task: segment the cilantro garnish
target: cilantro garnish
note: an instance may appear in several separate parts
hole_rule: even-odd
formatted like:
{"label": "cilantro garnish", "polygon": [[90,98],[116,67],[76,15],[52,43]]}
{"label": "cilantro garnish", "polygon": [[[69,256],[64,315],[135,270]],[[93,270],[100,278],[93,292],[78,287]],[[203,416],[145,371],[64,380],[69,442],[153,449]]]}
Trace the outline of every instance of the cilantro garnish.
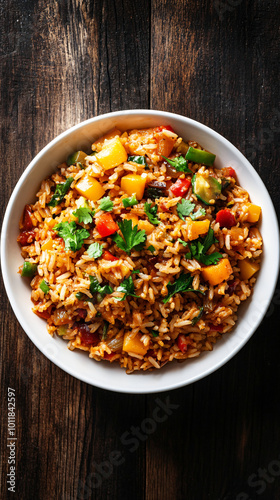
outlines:
{"label": "cilantro garnish", "polygon": [[120,301],[121,301],[125,300],[127,296],[132,296],[138,298],[138,296],[134,294],[134,285],[133,280],[131,274],[129,277],[124,279],[122,283],[117,287],[116,291],[124,293],[123,297],[122,298],[118,297],[115,297],[115,300]]}
{"label": "cilantro garnish", "polygon": [[47,294],[49,292],[50,288],[48,285],[48,283],[43,279],[40,284],[39,286],[41,290],[42,290],[44,294]]}
{"label": "cilantro garnish", "polygon": [[106,320],[104,320],[103,330],[102,335],[102,340],[105,340],[107,338],[107,334],[109,326],[109,322]]}
{"label": "cilantro garnish", "polygon": [[214,252],[209,255],[206,254],[210,247],[217,241],[214,236],[214,232],[212,228],[209,228],[207,235],[203,239],[199,239],[188,242],[188,246],[190,251],[186,256],[186,258],[193,258],[205,265],[217,264],[222,257],[222,254],[218,252]]}
{"label": "cilantro garnish", "polygon": [[95,211],[87,207],[80,207],[73,212],[73,215],[78,218],[78,222],[81,223],[88,224],[92,222]]}
{"label": "cilantro garnish", "polygon": [[147,164],[145,156],[129,156],[127,160],[129,163],[130,161],[138,164],[147,166]]}
{"label": "cilantro garnish", "polygon": [[185,217],[190,215],[194,208],[195,208],[195,204],[190,201],[183,198],[181,202],[177,204],[177,212],[179,217],[183,220],[185,220]]}
{"label": "cilantro garnish", "polygon": [[153,337],[158,337],[159,335],[159,333],[154,330],[151,331]]}
{"label": "cilantro garnish", "polygon": [[195,290],[191,287],[193,279],[193,277],[189,274],[181,273],[178,279],[174,281],[174,283],[169,282],[167,286],[168,291],[168,295],[163,300],[164,304],[168,302],[172,296],[176,294],[177,293],[189,292],[193,292],[197,293],[198,292],[203,294],[204,293],[199,290]]}
{"label": "cilantro garnish", "polygon": [[113,293],[113,290],[111,286],[110,285],[106,285],[102,286],[101,285],[98,281],[96,277],[90,275],[89,277],[90,279],[90,291],[92,294],[96,293],[100,293],[102,296]]}
{"label": "cilantro garnish", "polygon": [[85,228],[78,229],[76,224],[73,220],[72,222],[63,222],[56,225],[53,229],[57,232],[60,237],[62,237],[65,243],[65,250],[71,250],[74,252],[81,249],[85,239],[86,239],[91,235]]}
{"label": "cilantro garnish", "polygon": [[102,256],[103,252],[103,248],[102,245],[96,242],[95,242],[88,247],[87,252],[90,257],[94,259],[96,259]]}
{"label": "cilantro garnish", "polygon": [[151,245],[146,249],[152,253],[154,253],[156,249],[155,248],[153,245]]}
{"label": "cilantro garnish", "polygon": [[100,200],[99,207],[101,210],[109,212],[113,210],[113,203],[109,196],[105,197],[104,197]]}
{"label": "cilantro garnish", "polygon": [[204,309],[203,305],[201,308],[200,306],[199,314],[195,317],[192,319],[192,323],[191,323],[193,327],[199,320],[200,320],[203,314]]}
{"label": "cilantro garnish", "polygon": [[187,160],[182,156],[177,157],[173,160],[170,159],[163,156],[162,156],[172,167],[176,169],[176,171],[179,171],[187,173],[194,173],[189,169]]}
{"label": "cilantro garnish", "polygon": [[53,207],[55,207],[61,203],[69,190],[72,182],[74,181],[73,177],[69,177],[64,183],[60,183],[56,185],[54,194],[53,195],[51,199],[47,205]]}
{"label": "cilantro garnish", "polygon": [[110,237],[114,240],[118,247],[130,255],[130,253],[133,247],[136,250],[140,250],[144,247],[147,236],[144,230],[138,230],[138,226],[136,224],[132,229],[132,220],[125,219],[117,223],[122,233],[123,237],[116,233]]}
{"label": "cilantro garnish", "polygon": [[77,292],[75,295],[78,300],[83,301],[93,302],[93,299],[88,297],[87,295],[81,292]]}
{"label": "cilantro garnish", "polygon": [[197,211],[193,213],[190,214],[191,219],[194,220],[198,219],[199,217],[207,215],[206,214],[206,210],[204,208],[200,207],[199,207]]}
{"label": "cilantro garnish", "polygon": [[134,193],[131,197],[125,198],[122,200],[123,204],[123,205],[125,208],[138,204],[138,199],[137,201],[136,197]]}
{"label": "cilantro garnish", "polygon": [[160,224],[160,220],[158,219],[156,215],[157,215],[158,206],[156,205],[155,204],[152,208],[152,204],[147,202],[144,204],[144,208],[145,212],[148,217],[149,222],[155,225],[156,225]]}

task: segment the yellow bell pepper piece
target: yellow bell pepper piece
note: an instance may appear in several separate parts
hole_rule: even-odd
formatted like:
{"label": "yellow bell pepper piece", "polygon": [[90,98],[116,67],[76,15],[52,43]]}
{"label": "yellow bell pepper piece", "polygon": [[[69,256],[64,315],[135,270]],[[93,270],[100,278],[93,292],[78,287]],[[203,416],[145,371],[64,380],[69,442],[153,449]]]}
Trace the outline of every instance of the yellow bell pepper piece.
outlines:
{"label": "yellow bell pepper piece", "polygon": [[50,238],[46,240],[45,243],[42,244],[41,249],[43,251],[47,250],[51,250],[53,247],[53,242],[52,238]]}
{"label": "yellow bell pepper piece", "polygon": [[78,182],[75,187],[79,194],[92,201],[96,201],[100,199],[105,193],[105,191],[102,186],[97,180],[90,176],[86,174],[78,181]]}
{"label": "yellow bell pepper piece", "polygon": [[258,221],[260,217],[261,211],[261,207],[258,206],[251,203],[249,203],[248,206],[247,211],[247,215],[246,220],[251,223],[254,223]]}
{"label": "yellow bell pepper piece", "polygon": [[152,233],[152,232],[155,228],[149,221],[145,220],[139,220],[138,227],[138,229],[143,230],[148,234],[148,235]]}
{"label": "yellow bell pepper piece", "polygon": [[232,268],[230,263],[228,259],[224,258],[219,261],[216,265],[211,265],[206,267],[202,269],[202,275],[204,279],[204,280],[208,281],[210,285],[214,286],[228,279],[228,278],[232,273]]}
{"label": "yellow bell pepper piece", "polygon": [[125,192],[126,192],[128,196],[132,196],[134,193],[136,196],[137,200],[141,200],[143,198],[145,187],[146,182],[145,178],[141,177],[140,175],[134,174],[130,174],[123,177],[122,176],[121,183],[121,189]]}
{"label": "yellow bell pepper piece", "polygon": [[205,234],[207,233],[209,228],[210,222],[209,220],[197,221],[193,221],[189,218],[187,218],[185,223],[187,226],[188,240],[191,241],[197,239],[201,234]]}
{"label": "yellow bell pepper piece", "polygon": [[92,146],[92,148],[95,152],[95,150],[100,151],[104,145],[104,142],[112,139],[116,137],[121,135],[121,131],[115,128],[109,131],[100,138],[93,143]]}
{"label": "yellow bell pepper piece", "polygon": [[123,219],[132,220],[132,225],[133,227],[138,224],[138,220],[139,220],[137,215],[135,214],[131,214],[131,213],[129,214],[125,214],[123,217]]}
{"label": "yellow bell pepper piece", "polygon": [[107,142],[99,153],[96,154],[95,157],[100,165],[106,170],[113,168],[119,165],[127,160],[127,154],[125,149],[121,142],[118,136],[113,139]]}
{"label": "yellow bell pepper piece", "polygon": [[149,347],[145,347],[143,343],[141,342],[140,337],[141,339],[141,334],[137,334],[135,337],[131,338],[131,334],[132,333],[128,332],[124,335],[123,347],[123,351],[128,352],[130,352],[141,355],[145,355]]}
{"label": "yellow bell pepper piece", "polygon": [[242,280],[246,280],[250,278],[258,271],[260,267],[258,263],[253,262],[248,259],[243,259],[245,260],[240,260],[238,263],[238,265],[240,269],[240,275]]}

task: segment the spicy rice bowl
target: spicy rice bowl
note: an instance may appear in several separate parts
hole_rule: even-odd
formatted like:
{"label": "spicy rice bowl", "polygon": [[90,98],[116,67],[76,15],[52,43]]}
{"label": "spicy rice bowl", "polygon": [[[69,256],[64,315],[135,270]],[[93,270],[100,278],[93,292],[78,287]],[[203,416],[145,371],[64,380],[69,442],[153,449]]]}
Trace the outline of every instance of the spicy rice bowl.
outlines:
{"label": "spicy rice bowl", "polygon": [[[200,137],[182,134],[187,150],[182,151],[181,135],[169,127],[160,126],[144,134],[137,129],[127,134],[124,127],[116,136],[100,143],[97,132],[92,137],[97,154],[79,162],[62,163],[51,179],[45,180],[39,191],[37,205],[32,204],[33,229],[37,236],[22,245],[25,261],[37,264],[40,270],[32,280],[32,295],[34,312],[51,313],[48,319],[50,333],[59,334],[67,341],[70,349],[78,348],[88,352],[92,358],[106,360],[105,366],[116,361],[128,371],[158,369],[174,359],[194,358],[205,350],[210,350],[222,334],[234,335],[236,328],[229,334],[235,324],[238,304],[251,295],[262,250],[262,240],[257,225],[259,216],[249,215],[248,207],[256,207],[257,199],[251,202],[239,179],[240,171],[236,180],[234,171],[224,170],[231,164],[224,164],[216,148],[202,142]],[[201,152],[201,147],[216,154],[224,169],[216,169],[216,162],[211,166],[188,159],[189,173],[174,167],[174,161],[185,156],[190,147]],[[110,141],[121,143],[128,157],[99,175],[92,171],[100,166],[100,159]],[[75,230],[85,231],[81,248],[66,248],[65,229],[70,223]],[[200,191],[203,178],[215,178],[221,188],[219,193],[214,193],[215,200],[205,199]],[[83,181],[88,174],[103,186],[104,192],[94,200],[87,196]],[[68,179],[73,179],[63,201],[52,207],[50,203],[56,193],[56,186],[62,186]],[[137,189],[141,178],[145,178],[145,186],[142,194],[132,192],[130,186],[123,188],[128,177],[138,176]],[[255,265],[254,273],[248,278],[240,275],[240,261],[249,261]],[[112,234],[103,234],[100,222],[104,216],[116,224]],[[174,142],[170,152],[155,150],[163,136]],[[82,220],[78,216],[87,211],[95,214],[90,221]],[[224,269],[217,283],[217,269],[223,262]],[[143,156],[145,161],[142,165],[131,156]],[[126,231],[136,234],[135,245]],[[230,221],[218,220],[223,216],[235,218]],[[187,180],[182,192],[175,190]],[[155,192],[163,187],[159,184],[165,184],[163,192]],[[27,229],[22,226],[20,238]],[[205,247],[199,255],[199,244]],[[51,238],[54,246],[48,250]],[[124,206],[127,199],[132,205]]]}

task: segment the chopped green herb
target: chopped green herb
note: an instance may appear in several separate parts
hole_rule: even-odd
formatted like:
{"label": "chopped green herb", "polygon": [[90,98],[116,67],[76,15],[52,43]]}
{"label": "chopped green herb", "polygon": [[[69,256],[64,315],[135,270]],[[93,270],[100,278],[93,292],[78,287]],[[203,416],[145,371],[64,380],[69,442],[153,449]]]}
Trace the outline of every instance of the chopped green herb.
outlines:
{"label": "chopped green herb", "polygon": [[105,197],[104,197],[100,200],[99,207],[101,210],[109,212],[113,210],[113,203],[109,196]]}
{"label": "chopped green herb", "polygon": [[88,297],[87,295],[81,292],[77,292],[75,295],[78,300],[82,301],[93,302],[93,299]]}
{"label": "chopped green herb", "polygon": [[168,163],[174,168],[177,170],[175,171],[179,171],[187,173],[194,173],[189,169],[188,165],[188,163],[186,160],[183,156],[181,156],[174,158],[174,160],[169,159],[163,156]]}
{"label": "chopped green herb", "polygon": [[77,208],[73,213],[74,216],[78,218],[78,222],[81,223],[88,224],[92,222],[95,211],[87,207],[79,207],[81,208]]}
{"label": "chopped green herb", "polygon": [[97,293],[98,293],[102,296],[113,293],[113,290],[111,286],[110,285],[106,285],[102,286],[101,285],[98,281],[96,277],[92,276],[89,276],[90,280],[90,291],[92,294]]}
{"label": "chopped green herb", "polygon": [[137,274],[140,273],[140,270],[133,270],[132,272],[133,274]]}
{"label": "chopped green herb", "polygon": [[29,262],[30,261],[25,261],[21,272],[21,276],[24,277],[34,277],[37,271],[37,264]]}
{"label": "chopped green herb", "polygon": [[206,215],[206,210],[204,208],[200,207],[199,207],[197,211],[193,213],[190,214],[190,218],[193,220],[195,220],[201,217]]}
{"label": "chopped green herb", "polygon": [[125,300],[127,296],[132,296],[138,298],[138,296],[134,294],[134,285],[133,280],[131,274],[129,277],[124,279],[122,283],[117,287],[116,291],[124,293],[123,297],[122,298],[118,297],[114,298],[116,299],[114,300],[121,301]]}
{"label": "chopped green herb", "polygon": [[163,189],[159,187],[148,186],[145,191],[145,197],[150,199],[154,200],[161,197],[166,197],[167,195],[164,190],[165,188]]}
{"label": "chopped green herb", "polygon": [[137,201],[136,197],[134,193],[131,197],[125,198],[122,200],[123,204],[123,205],[125,208],[136,205],[137,203],[138,205],[138,199]]}
{"label": "chopped green herb", "polygon": [[190,201],[183,198],[181,202],[177,204],[177,212],[179,217],[183,220],[185,220],[185,217],[190,215],[194,208],[195,208],[195,204]]}
{"label": "chopped green herb", "polygon": [[104,320],[103,330],[102,335],[102,340],[106,340],[107,336],[107,334],[109,326],[109,322],[106,320]]}
{"label": "chopped green herb", "polygon": [[116,233],[110,237],[115,241],[115,242],[119,248],[129,254],[133,248],[136,250],[140,250],[144,247],[147,236],[144,230],[138,230],[138,226],[136,224],[132,229],[132,220],[125,219],[117,223],[122,233],[123,237]]}
{"label": "chopped green herb", "polygon": [[45,294],[47,294],[49,292],[50,288],[48,285],[48,283],[43,279],[40,284],[39,286],[40,288],[44,293]]}
{"label": "chopped green herb", "polygon": [[152,204],[147,202],[144,204],[144,208],[145,212],[148,217],[149,222],[155,225],[156,225],[160,224],[160,220],[158,219],[156,215],[157,215],[158,206],[156,205],[155,204],[152,208]]}
{"label": "chopped green herb", "polygon": [[57,184],[55,190],[55,191],[50,201],[47,205],[53,207],[55,207],[61,203],[69,190],[71,185],[73,181],[73,177],[69,177],[64,183]]}
{"label": "chopped green herb", "polygon": [[159,333],[154,330],[151,331],[153,337],[158,337],[159,335]]}
{"label": "chopped green herb", "polygon": [[103,248],[102,245],[96,242],[95,242],[88,247],[87,252],[90,257],[90,258],[97,259],[102,256],[103,252]]}
{"label": "chopped green herb", "polygon": [[155,248],[153,245],[151,245],[146,249],[149,251],[153,253],[154,253],[156,249]]}
{"label": "chopped green herb", "polygon": [[138,164],[147,166],[147,164],[145,156],[129,156],[127,161],[130,162],[130,161]]}
{"label": "chopped green herb", "polygon": [[189,274],[181,273],[178,279],[174,281],[174,283],[169,282],[167,286],[168,291],[168,295],[163,300],[164,304],[168,302],[172,296],[176,294],[176,293],[191,292],[200,293],[204,293],[199,290],[195,290],[191,287],[193,279],[193,277]]}
{"label": "chopped green herb", "polygon": [[[214,236],[214,232],[212,228],[209,228],[207,235],[202,239],[194,240],[188,243],[189,249],[190,249],[191,257],[197,260],[204,265],[208,265],[217,264],[222,257],[222,254],[218,252],[214,252],[207,256],[207,252],[212,245],[217,241]],[[190,257],[185,256],[189,259]]]}
{"label": "chopped green herb", "polygon": [[204,308],[202,307],[204,306],[200,307],[199,314],[195,317],[192,319],[192,326],[194,326],[201,318],[203,314]]}
{"label": "chopped green herb", "polygon": [[81,249],[85,239],[89,237],[90,233],[86,229],[82,228],[83,229],[78,229],[76,224],[73,220],[72,222],[63,222],[56,225],[53,229],[57,232],[60,237],[62,237],[65,243],[65,250],[71,250],[74,252]]}
{"label": "chopped green herb", "polygon": [[189,246],[187,245],[189,244],[180,238],[178,238],[178,241],[185,247]]}

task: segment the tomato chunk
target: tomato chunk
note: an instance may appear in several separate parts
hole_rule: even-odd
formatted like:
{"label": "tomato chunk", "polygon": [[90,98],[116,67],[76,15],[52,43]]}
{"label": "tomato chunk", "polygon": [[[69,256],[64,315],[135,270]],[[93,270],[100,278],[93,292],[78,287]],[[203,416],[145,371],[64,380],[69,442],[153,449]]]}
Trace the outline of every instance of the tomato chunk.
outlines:
{"label": "tomato chunk", "polygon": [[191,342],[191,340],[189,338],[182,334],[180,334],[177,339],[177,344],[179,348],[183,353],[187,351],[188,347],[188,346]]}
{"label": "tomato chunk", "polygon": [[175,195],[173,196],[182,196],[187,193],[191,184],[191,182],[188,178],[186,179],[179,179],[170,187],[170,191]]}
{"label": "tomato chunk", "polygon": [[161,126],[157,127],[154,129],[155,133],[161,132],[163,129],[164,131],[164,129],[174,133],[174,129],[169,125],[164,125],[166,126]]}
{"label": "tomato chunk", "polygon": [[210,324],[209,327],[210,325],[210,330],[215,331],[222,332],[223,330],[223,325],[218,325]]}
{"label": "tomato chunk", "polygon": [[226,209],[221,210],[217,213],[216,218],[216,222],[218,222],[219,223],[221,228],[225,228],[224,227],[229,229],[234,226],[236,225],[236,221],[235,217],[230,210],[226,208]]}
{"label": "tomato chunk", "polygon": [[102,258],[108,261],[113,261],[120,260],[109,252],[110,251],[105,250],[103,253]]}
{"label": "tomato chunk", "polygon": [[96,228],[100,235],[103,237],[109,236],[113,234],[118,230],[118,226],[113,219],[112,215],[108,213],[105,213],[99,217],[96,223]]}
{"label": "tomato chunk", "polygon": [[32,209],[30,205],[25,205],[21,222],[20,227],[22,230],[27,231],[33,229],[32,219],[31,217],[32,213]]}
{"label": "tomato chunk", "polygon": [[85,346],[96,345],[97,345],[100,339],[98,335],[95,331],[94,333],[90,332],[89,326],[85,323],[81,323],[77,322],[78,323],[74,323],[73,327],[77,328],[81,337],[81,341]]}
{"label": "tomato chunk", "polygon": [[109,354],[106,352],[104,352],[104,359],[111,361],[112,358],[114,357],[115,353],[113,353],[113,352]]}
{"label": "tomato chunk", "polygon": [[237,177],[236,171],[231,167],[226,167],[222,169],[223,174],[227,177],[232,177],[236,179]]}
{"label": "tomato chunk", "polygon": [[19,235],[17,239],[17,243],[18,241],[21,245],[25,245],[30,244],[34,241],[35,237],[35,232],[33,231],[22,231]]}

